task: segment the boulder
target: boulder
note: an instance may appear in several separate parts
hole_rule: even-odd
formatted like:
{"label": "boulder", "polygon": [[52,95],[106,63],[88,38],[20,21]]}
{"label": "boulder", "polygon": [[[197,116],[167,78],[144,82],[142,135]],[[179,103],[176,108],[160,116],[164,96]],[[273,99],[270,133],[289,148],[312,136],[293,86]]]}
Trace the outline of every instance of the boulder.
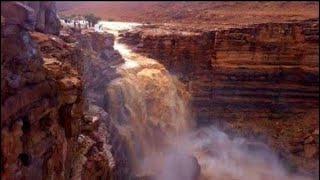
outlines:
{"label": "boulder", "polygon": [[304,146],[304,156],[307,158],[313,158],[317,155],[319,150],[318,149],[315,145],[307,144]]}

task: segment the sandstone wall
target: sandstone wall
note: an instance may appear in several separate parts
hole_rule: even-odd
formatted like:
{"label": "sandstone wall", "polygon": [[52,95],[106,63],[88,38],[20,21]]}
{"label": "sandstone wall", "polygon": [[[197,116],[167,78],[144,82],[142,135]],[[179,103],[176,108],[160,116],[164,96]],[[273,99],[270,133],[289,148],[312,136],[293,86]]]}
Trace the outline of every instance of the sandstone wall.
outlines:
{"label": "sandstone wall", "polygon": [[317,20],[306,20],[306,21],[287,23],[272,23],[252,25],[247,27],[205,32],[191,32],[160,30],[155,30],[151,27],[126,33],[123,41],[135,46],[137,52],[143,53],[160,61],[174,74],[178,75],[189,86],[189,90],[193,95],[193,106],[199,123],[220,119],[233,118],[232,112],[243,112],[248,113],[253,112],[252,116],[257,116],[259,111],[264,111],[269,113],[278,112],[286,112],[300,109],[317,108],[319,104],[318,100],[319,92],[319,77],[318,73],[319,61],[318,39],[319,35],[319,25]]}
{"label": "sandstone wall", "polygon": [[103,108],[105,97],[103,96],[108,82],[118,76],[111,66],[123,61],[117,52],[113,50],[113,36],[106,34],[97,34],[93,32],[74,32],[70,30],[63,30],[61,36],[46,34],[33,31],[36,23],[32,9],[24,4],[15,2],[9,2],[1,5],[1,46],[1,178],[8,179],[122,179],[130,176],[130,171],[127,160],[126,147],[116,128],[112,123],[108,114]]}
{"label": "sandstone wall", "polygon": [[319,28],[318,19],[286,23],[271,23],[251,25],[246,27],[233,28],[208,31],[191,31],[174,27],[150,25],[123,34],[121,41],[125,42],[137,52],[153,58],[164,64],[169,71],[185,83],[192,95],[192,107],[198,126],[216,125],[231,135],[251,138],[262,141],[272,147],[282,161],[287,163],[287,167],[295,172],[311,174],[315,177],[319,176],[318,150],[319,146],[319,100],[319,46],[318,42],[319,36]]}

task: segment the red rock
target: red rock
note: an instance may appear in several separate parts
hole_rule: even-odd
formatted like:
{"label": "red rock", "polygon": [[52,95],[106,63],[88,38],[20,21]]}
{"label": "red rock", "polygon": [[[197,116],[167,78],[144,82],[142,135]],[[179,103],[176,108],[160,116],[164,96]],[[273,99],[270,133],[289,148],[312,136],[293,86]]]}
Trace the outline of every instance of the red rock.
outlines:
{"label": "red rock", "polygon": [[43,65],[48,74],[52,77],[56,79],[59,79],[63,77],[64,75],[65,74],[61,72],[61,67],[62,63],[55,58],[45,58],[43,59],[44,61],[44,65]]}
{"label": "red rock", "polygon": [[315,139],[314,138],[313,136],[310,136],[304,140],[304,144],[308,144],[313,143]]}
{"label": "red rock", "polygon": [[[5,179],[63,179],[73,177],[77,179],[84,177],[110,179],[120,179],[128,176],[128,167],[124,153],[124,146],[116,128],[112,126],[107,114],[101,107],[98,113],[99,118],[92,118],[86,130],[84,114],[86,108],[82,92],[84,89],[83,84],[90,85],[90,91],[100,91],[101,96],[94,98],[102,104],[105,87],[115,76],[116,72],[110,69],[110,62],[100,59],[99,54],[107,48],[117,62],[122,58],[115,55],[112,45],[114,40],[112,36],[92,33],[88,35],[84,34],[77,37],[73,33],[71,38],[78,41],[86,36],[91,44],[87,47],[97,46],[93,49],[82,49],[78,46],[66,43],[59,36],[44,34],[49,33],[57,34],[57,24],[55,24],[55,12],[51,9],[54,2],[35,2],[33,8],[38,12],[36,30],[46,33],[31,32],[27,31],[32,22],[28,22],[28,8],[20,3],[11,7],[17,9],[16,17],[8,17],[16,14],[6,10],[6,19],[2,15],[1,24],[1,76],[1,105],[1,137],[2,143],[5,147],[1,154],[3,159],[1,177]],[[86,141],[76,141],[82,131],[86,133],[83,138]],[[87,66],[92,73],[84,72],[84,61]],[[113,139],[114,144],[109,144],[109,138]],[[111,146],[118,150],[111,152]],[[98,169],[91,169],[91,165]],[[91,97],[84,97],[90,100]],[[115,166],[122,166],[116,169]],[[25,2],[29,4],[34,2]]]}
{"label": "red rock", "polygon": [[79,95],[77,90],[73,89],[69,90],[60,92],[60,94],[58,98],[58,101],[63,104],[68,103],[66,104],[71,104],[75,102],[77,99]]}
{"label": "red rock", "polygon": [[28,87],[27,87],[18,92],[16,95],[9,98],[1,105],[1,110],[2,108],[1,115],[1,124],[4,124],[8,122],[10,116],[14,116],[17,112],[28,105],[29,105],[38,100],[41,99],[42,96],[49,95],[51,91],[52,90],[47,82],[45,82],[34,86]]}
{"label": "red rock", "polygon": [[35,25],[35,29],[40,32],[58,35],[60,31],[61,25],[56,12],[55,2],[26,2],[25,4],[32,8],[34,11],[36,19]]}
{"label": "red rock", "polygon": [[[292,135],[296,134],[298,128],[305,131],[300,122],[308,121],[308,116],[302,118],[294,112],[309,114],[310,110],[318,113],[319,103],[318,99],[319,93],[319,61],[318,40],[319,26],[317,20],[304,20],[291,23],[268,23],[252,25],[245,27],[238,27],[204,31],[195,31],[184,28],[174,30],[166,27],[146,27],[125,33],[120,40],[126,43],[136,52],[155,59],[165,66],[170,72],[178,76],[180,80],[184,82],[192,96],[192,109],[198,124],[216,123],[218,119],[222,121],[239,122],[242,118],[250,124],[250,129],[263,128],[262,122],[269,123],[264,128],[273,133],[279,133],[279,137],[271,141],[271,144],[280,144],[290,151],[286,153],[290,160],[297,162],[299,167],[314,166],[314,163],[301,157],[304,153],[304,135],[310,136],[310,133],[300,133],[303,135],[292,140]],[[275,119],[279,120],[281,126],[276,126],[274,121],[263,121],[267,119]],[[237,131],[248,131],[244,127],[234,126]],[[292,126],[292,130],[287,130],[285,121]],[[305,142],[313,144],[314,140],[310,138]],[[317,127],[309,122],[304,126]],[[290,124],[288,119],[298,119]],[[286,130],[281,132],[282,128]]]}
{"label": "red rock", "polygon": [[[309,27],[318,23],[314,20],[291,23],[268,23],[253,25],[246,27],[229,28],[205,32],[181,29],[175,30],[164,27],[147,27],[127,32],[121,40],[136,49],[136,52],[145,54],[159,61],[172,73],[179,74],[179,78],[188,85],[193,97],[192,106],[199,121],[213,119],[231,119],[235,117],[223,112],[227,106],[235,113],[256,114],[257,109],[262,109],[266,111],[275,109],[279,111],[297,108],[305,112],[305,107],[314,109],[318,107],[318,75],[318,44],[306,39],[309,35],[303,31],[311,27],[310,33],[317,38],[318,26]],[[286,34],[286,30],[292,32],[290,35]],[[282,118],[278,115],[270,118]],[[285,41],[286,48],[282,48]],[[310,52],[308,54],[298,52]]]}
{"label": "red rock", "polygon": [[1,4],[1,17],[2,15],[5,19],[5,24],[15,25],[19,25],[24,28],[28,30],[32,30],[34,27],[35,23],[35,19],[34,12],[31,8],[27,6],[22,3],[18,2],[6,2]]}
{"label": "red rock", "polygon": [[64,78],[59,80],[58,83],[58,87],[62,90],[67,90],[71,89],[78,88],[80,87],[81,83],[79,79],[75,77],[64,77]]}
{"label": "red rock", "polygon": [[293,145],[300,144],[302,144],[304,140],[303,139],[305,138],[294,138],[290,140],[292,141],[288,142]]}
{"label": "red rock", "polygon": [[303,145],[297,145],[295,146],[290,146],[289,149],[290,152],[295,154],[300,152],[304,151],[304,149]]}
{"label": "red rock", "polygon": [[319,151],[317,147],[315,145],[307,144],[305,145],[304,146],[304,156],[307,158],[313,158],[317,155]]}

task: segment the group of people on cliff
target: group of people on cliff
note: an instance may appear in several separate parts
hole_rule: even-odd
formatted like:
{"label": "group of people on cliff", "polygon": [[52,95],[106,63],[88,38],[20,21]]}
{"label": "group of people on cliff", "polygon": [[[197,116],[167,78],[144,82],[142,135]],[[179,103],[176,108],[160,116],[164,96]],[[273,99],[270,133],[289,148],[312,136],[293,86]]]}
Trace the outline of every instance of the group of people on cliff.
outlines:
{"label": "group of people on cliff", "polygon": [[[63,19],[64,23],[68,24],[72,26],[72,24],[74,28],[80,29],[84,28],[86,29],[90,27],[94,27],[101,19],[100,17],[96,17],[94,14],[88,14],[83,16],[79,15],[75,15],[67,16],[64,18]],[[98,28],[101,29],[101,26]]]}

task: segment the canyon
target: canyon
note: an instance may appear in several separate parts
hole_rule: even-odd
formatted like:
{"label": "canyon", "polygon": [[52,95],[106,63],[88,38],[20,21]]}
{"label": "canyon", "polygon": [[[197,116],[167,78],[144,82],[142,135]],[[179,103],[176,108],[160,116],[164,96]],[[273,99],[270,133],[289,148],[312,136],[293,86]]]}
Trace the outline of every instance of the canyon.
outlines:
{"label": "canyon", "polygon": [[[300,138],[301,134],[307,134],[317,131],[318,122],[319,92],[319,48],[318,44],[319,34],[319,26],[317,18],[303,21],[288,23],[271,23],[251,25],[240,28],[228,28],[202,32],[163,26],[148,25],[123,34],[123,41],[131,46],[134,51],[149,57],[156,59],[181,80],[187,87],[192,96],[191,104],[198,126],[215,124],[231,132],[245,136],[260,136],[267,141],[277,141],[278,144],[270,142],[275,148],[288,153],[286,154],[287,158],[292,159],[297,163],[305,158],[290,157],[292,152],[297,150],[289,145]],[[302,130],[291,126],[286,128],[290,122],[298,122]],[[310,165],[304,165],[307,167],[313,169]]]}
{"label": "canyon", "polygon": [[204,29],[165,23],[135,23],[100,21],[95,28],[81,29],[67,26],[59,21],[55,2],[1,2],[1,178],[6,179],[170,179],[311,179],[319,177],[318,151],[319,147],[319,24],[317,18],[301,17],[296,20],[277,22],[264,22],[226,26],[213,25]]}
{"label": "canyon", "polygon": [[319,91],[318,62],[318,20],[314,19],[295,23],[275,23],[261,24],[240,28],[203,32],[198,32],[175,30],[164,27],[145,27],[123,34],[123,41],[131,45],[137,52],[158,60],[183,81],[187,84],[193,98],[193,103],[199,120],[206,120],[223,118],[229,113],[219,113],[219,107],[242,108],[255,111],[265,108],[282,111],[298,109],[315,109],[319,106],[317,97]]}

